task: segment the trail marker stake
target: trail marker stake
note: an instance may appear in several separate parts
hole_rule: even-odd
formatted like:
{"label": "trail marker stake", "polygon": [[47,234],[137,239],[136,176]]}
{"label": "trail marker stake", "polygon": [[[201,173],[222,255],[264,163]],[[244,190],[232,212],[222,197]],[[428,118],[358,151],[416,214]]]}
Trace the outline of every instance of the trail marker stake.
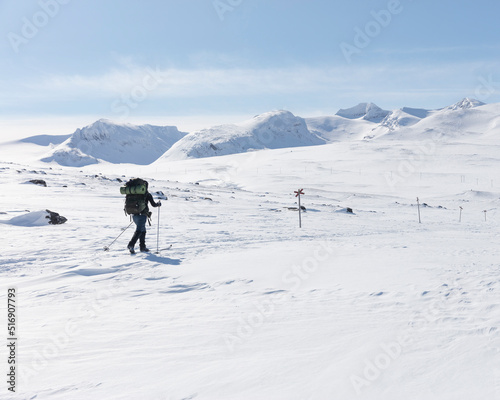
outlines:
{"label": "trail marker stake", "polygon": [[485,220],[486,223],[487,219],[487,210],[482,211],[484,212]]}
{"label": "trail marker stake", "polygon": [[301,205],[300,196],[303,195],[304,195],[303,189],[299,189],[299,190],[293,192],[296,194],[295,197],[298,197],[298,202],[299,220],[299,228],[301,228]]}
{"label": "trail marker stake", "polygon": [[419,198],[417,196],[418,215],[419,221],[419,223],[421,223],[421,219],[420,208]]}
{"label": "trail marker stake", "polygon": [[461,206],[459,206],[460,212],[459,218],[459,222],[461,222],[461,219],[463,207]]}

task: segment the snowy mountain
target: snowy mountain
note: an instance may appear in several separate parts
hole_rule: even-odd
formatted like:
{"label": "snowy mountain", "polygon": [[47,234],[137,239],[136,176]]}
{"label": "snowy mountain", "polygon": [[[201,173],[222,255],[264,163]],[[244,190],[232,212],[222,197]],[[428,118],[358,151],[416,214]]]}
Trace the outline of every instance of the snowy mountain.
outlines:
{"label": "snowy mountain", "polygon": [[222,125],[192,133],[186,136],[174,145],[162,156],[160,160],[179,160],[191,158],[200,158],[242,153],[252,150],[269,149],[309,146],[324,144],[326,141],[308,130],[305,120],[287,111],[274,111],[255,116],[253,119],[238,124]]}
{"label": "snowy mountain", "polygon": [[45,162],[54,162],[66,166],[82,166],[97,163],[101,160],[113,163],[131,163],[145,165],[152,163],[180,139],[188,133],[179,132],[177,128],[172,126],[164,126],[121,124],[114,123],[108,120],[102,119],[81,129],[77,129],[67,140],[52,149],[47,155],[41,159]]}
{"label": "snowy mountain", "polygon": [[422,118],[426,118],[432,111],[430,110],[418,108],[403,107],[403,108],[399,109],[406,114],[407,114],[414,117],[422,119]]}
{"label": "snowy mountain", "polygon": [[[46,162],[54,162],[64,166],[74,166],[79,167],[103,161],[113,163],[130,163],[142,165],[150,164],[157,160],[170,161],[236,154],[256,150],[311,146],[343,141],[394,139],[405,140],[427,139],[431,136],[440,140],[476,138],[482,135],[490,136],[498,133],[500,104],[485,104],[473,99],[466,98],[453,105],[435,110],[405,107],[391,111],[384,110],[372,103],[362,103],[347,109],[340,109],[335,115],[307,118],[303,119],[287,111],[275,111],[262,114],[241,123],[216,126],[187,134],[174,127],[163,127],[147,125],[116,124],[106,120],[100,120],[89,126],[79,129],[69,137],[61,136],[37,135],[22,140],[27,152],[39,154],[36,159]],[[45,147],[41,153],[40,147]]]}
{"label": "snowy mountain", "polygon": [[405,107],[401,108],[401,109],[390,112],[381,122],[379,127],[374,130],[377,132],[383,131],[383,128],[387,128],[388,130],[393,131],[401,128],[408,127],[414,125],[418,123],[423,119],[427,117],[432,114],[432,111],[424,109],[420,109]]}
{"label": "snowy mountain", "polygon": [[378,125],[371,121],[362,118],[352,119],[336,115],[332,116],[327,116],[307,118],[305,120],[309,130],[313,133],[329,142],[351,140],[361,140],[372,132]]}
{"label": "snowy mountain", "polygon": [[308,118],[306,120],[308,127],[312,132],[330,142],[334,141],[353,140],[360,140],[373,137],[373,132],[379,125],[392,112],[384,110],[372,103],[361,103],[353,107],[346,109],[341,109],[333,116],[328,116]]}
{"label": "snowy mountain", "polygon": [[361,103],[356,106],[346,109],[341,109],[335,114],[341,117],[351,119],[356,119],[361,118],[368,121],[375,122],[379,122],[385,118],[390,112],[382,109],[376,105],[372,103]]}
{"label": "snowy mountain", "polygon": [[[390,128],[384,123],[374,131],[380,134],[382,132],[384,138],[389,139],[394,138],[400,140],[415,140],[419,138],[425,140],[430,139],[442,141],[455,141],[459,140],[468,141],[476,141],[500,135],[500,103],[492,104],[485,104],[467,99],[454,105],[438,110],[429,111],[425,117],[418,119],[417,117],[409,118],[407,113],[408,120],[406,125],[399,124]],[[402,117],[398,122],[405,121]],[[383,131],[384,127],[389,129]]]}
{"label": "snowy mountain", "polygon": [[372,131],[366,138],[375,139],[384,137],[388,139],[395,138],[399,140],[413,140],[419,138],[426,140],[430,137],[441,140],[476,137],[480,135],[490,133],[498,117],[498,105],[488,105],[473,99],[465,98],[455,104],[441,109],[432,110],[404,107],[389,113]]}
{"label": "snowy mountain", "polygon": [[66,140],[72,136],[70,135],[37,135],[22,139],[19,141],[26,143],[31,143],[36,144],[40,146],[48,146],[53,144],[56,145],[63,143]]}
{"label": "snowy mountain", "polygon": [[452,111],[475,108],[486,104],[482,102],[474,99],[468,98],[464,98],[464,99],[450,106],[444,108],[443,110],[448,111]]}

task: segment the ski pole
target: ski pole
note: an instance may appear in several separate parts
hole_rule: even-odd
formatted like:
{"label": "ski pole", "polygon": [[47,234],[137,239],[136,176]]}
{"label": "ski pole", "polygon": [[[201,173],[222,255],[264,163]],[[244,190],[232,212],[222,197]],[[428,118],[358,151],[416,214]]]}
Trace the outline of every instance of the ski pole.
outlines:
{"label": "ski pole", "polygon": [[158,207],[158,216],[157,233],[157,252],[155,253],[159,254],[159,234],[160,218],[160,213],[161,207],[162,206]]}
{"label": "ski pole", "polygon": [[111,246],[125,231],[132,225],[133,221],[120,233],[120,235],[113,240],[109,246],[104,246],[103,250],[106,251],[108,251]]}

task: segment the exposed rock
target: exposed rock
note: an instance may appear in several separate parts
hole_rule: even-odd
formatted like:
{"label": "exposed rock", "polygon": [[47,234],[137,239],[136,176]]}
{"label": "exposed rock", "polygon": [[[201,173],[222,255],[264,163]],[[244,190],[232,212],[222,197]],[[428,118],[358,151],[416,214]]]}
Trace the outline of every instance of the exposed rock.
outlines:
{"label": "exposed rock", "polygon": [[[298,207],[283,207],[286,208],[291,211],[298,211],[299,209]],[[302,206],[301,204],[300,208],[303,211],[307,211],[305,206]]]}
{"label": "exposed rock", "polygon": [[53,212],[47,209],[46,211],[49,215],[45,217],[48,219],[49,219],[49,224],[57,225],[58,224],[62,224],[66,222],[67,220],[68,219],[55,212]]}
{"label": "exposed rock", "polygon": [[158,191],[154,193],[160,201],[161,200],[168,200],[167,196],[161,191]]}
{"label": "exposed rock", "polygon": [[35,180],[30,180],[29,182],[34,184],[42,186],[47,187],[47,185],[45,181],[40,179],[33,179]]}

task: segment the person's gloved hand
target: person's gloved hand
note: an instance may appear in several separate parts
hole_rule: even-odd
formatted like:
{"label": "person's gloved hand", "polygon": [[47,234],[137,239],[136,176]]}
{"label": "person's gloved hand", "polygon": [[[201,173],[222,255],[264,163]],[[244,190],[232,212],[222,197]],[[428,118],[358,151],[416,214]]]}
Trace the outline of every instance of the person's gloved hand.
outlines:
{"label": "person's gloved hand", "polygon": [[161,207],[162,203],[161,205],[161,201],[158,201],[157,204],[158,207]]}

